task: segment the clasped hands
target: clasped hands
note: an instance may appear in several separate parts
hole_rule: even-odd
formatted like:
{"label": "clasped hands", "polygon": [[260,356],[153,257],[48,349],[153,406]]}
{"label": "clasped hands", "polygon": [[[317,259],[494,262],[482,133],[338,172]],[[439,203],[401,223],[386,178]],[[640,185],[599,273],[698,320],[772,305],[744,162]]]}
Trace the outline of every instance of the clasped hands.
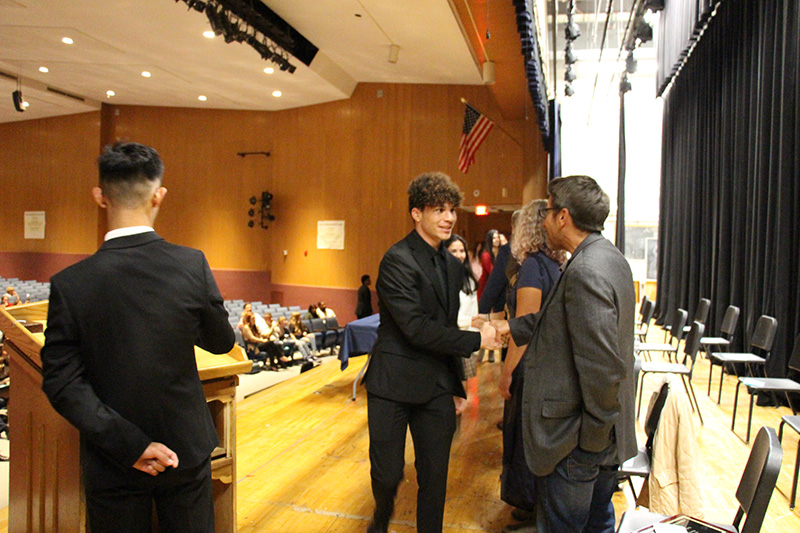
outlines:
{"label": "clasped hands", "polygon": [[488,315],[484,314],[479,314],[472,318],[472,326],[480,331],[481,335],[481,348],[492,350],[502,347],[510,332],[507,320],[490,320]]}
{"label": "clasped hands", "polygon": [[151,442],[142,454],[138,460],[134,463],[133,467],[152,476],[156,476],[164,471],[169,467],[177,468],[179,463],[177,454],[165,445],[155,442]]}

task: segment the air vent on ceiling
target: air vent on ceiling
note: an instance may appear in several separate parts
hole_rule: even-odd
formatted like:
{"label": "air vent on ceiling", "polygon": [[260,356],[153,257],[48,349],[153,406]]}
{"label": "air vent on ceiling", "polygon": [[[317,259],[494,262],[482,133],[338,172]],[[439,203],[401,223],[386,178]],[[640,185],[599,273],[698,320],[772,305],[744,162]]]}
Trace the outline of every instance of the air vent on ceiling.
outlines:
{"label": "air vent on ceiling", "polygon": [[81,102],[85,102],[85,98],[57,89],[48,86],[47,91],[67,97]]}

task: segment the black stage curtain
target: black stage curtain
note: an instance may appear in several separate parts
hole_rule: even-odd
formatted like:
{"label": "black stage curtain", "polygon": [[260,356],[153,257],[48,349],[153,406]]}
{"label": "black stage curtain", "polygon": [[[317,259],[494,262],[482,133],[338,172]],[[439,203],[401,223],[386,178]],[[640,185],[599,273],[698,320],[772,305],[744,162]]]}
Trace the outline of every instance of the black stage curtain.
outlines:
{"label": "black stage curtain", "polygon": [[728,304],[740,306],[742,313],[733,349],[747,349],[756,321],[763,314],[775,317],[779,323],[772,356],[766,367],[767,376],[784,378],[795,337],[800,331],[800,155],[798,59],[800,55],[800,3],[795,0],[723,0],[665,98],[661,179],[657,315],[661,322],[679,306],[688,310],[690,318],[701,296],[713,301],[706,331],[716,334]]}

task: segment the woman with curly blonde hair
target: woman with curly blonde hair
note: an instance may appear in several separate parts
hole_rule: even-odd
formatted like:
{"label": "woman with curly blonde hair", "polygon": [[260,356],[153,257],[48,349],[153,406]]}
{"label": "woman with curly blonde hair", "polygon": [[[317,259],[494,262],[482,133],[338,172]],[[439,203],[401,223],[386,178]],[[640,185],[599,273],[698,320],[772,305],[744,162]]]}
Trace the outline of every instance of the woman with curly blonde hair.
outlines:
{"label": "woman with curly blonde hair", "polygon": [[[517,215],[510,243],[512,257],[508,266],[509,288],[507,299],[507,313],[510,318],[538,312],[542,303],[560,275],[560,266],[566,258],[564,252],[551,250],[547,245],[546,232],[542,225],[547,212],[547,200],[533,200],[524,206]],[[522,441],[522,405],[523,367],[520,363],[528,345],[518,346],[510,339],[502,375],[498,385],[500,393],[506,401],[503,424],[503,470],[501,478],[501,499],[517,508],[516,515],[532,520],[536,504],[536,484],[534,474],[527,468]]]}

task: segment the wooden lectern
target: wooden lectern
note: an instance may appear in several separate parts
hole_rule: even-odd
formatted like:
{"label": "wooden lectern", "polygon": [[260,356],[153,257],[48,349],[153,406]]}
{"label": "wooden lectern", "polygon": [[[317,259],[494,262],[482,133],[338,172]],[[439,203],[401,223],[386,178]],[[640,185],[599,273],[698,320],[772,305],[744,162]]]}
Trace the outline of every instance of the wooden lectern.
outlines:
{"label": "wooden lectern", "polygon": [[[44,343],[43,329],[46,325],[48,306],[46,301],[0,309],[0,329],[5,335],[4,348],[10,354],[11,378],[9,406],[9,425],[12,436],[10,454],[9,532],[54,531],[86,531],[85,507],[81,479],[79,434],[77,430],[52,408],[42,390],[42,368],[40,351]],[[228,354],[215,355],[195,347],[199,374],[220,441],[212,456],[212,471],[217,532],[236,532],[236,413],[235,400],[238,374],[251,370],[251,363],[239,346],[235,345]]]}

